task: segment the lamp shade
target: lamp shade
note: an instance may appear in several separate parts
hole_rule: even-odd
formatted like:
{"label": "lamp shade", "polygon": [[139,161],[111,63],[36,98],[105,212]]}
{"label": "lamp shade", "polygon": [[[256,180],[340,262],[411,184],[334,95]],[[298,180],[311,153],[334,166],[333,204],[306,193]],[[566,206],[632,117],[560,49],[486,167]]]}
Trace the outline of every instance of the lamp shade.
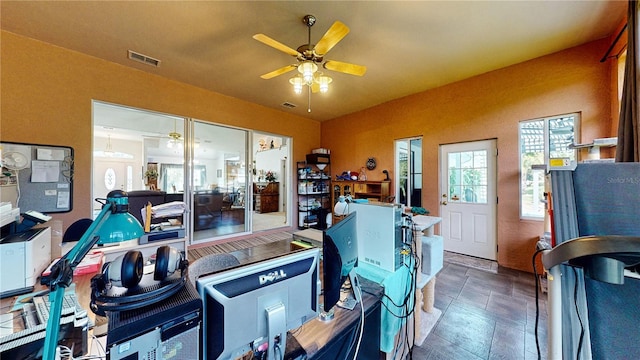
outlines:
{"label": "lamp shade", "polygon": [[334,210],[334,214],[338,216],[348,215],[348,204],[345,200],[345,196],[339,196],[339,201],[335,203]]}
{"label": "lamp shade", "polygon": [[141,237],[144,233],[143,228],[136,218],[128,212],[128,198],[126,192],[119,190],[113,190],[107,196],[107,203],[103,206],[110,206],[112,209],[111,213],[100,223],[95,235],[99,236],[98,244],[115,243],[129,240]]}
{"label": "lamp shade", "polygon": [[297,94],[301,94],[304,83],[304,82],[303,78],[299,75],[297,75],[289,80],[289,82],[293,85],[294,89],[294,92]]}
{"label": "lamp shade", "polygon": [[312,61],[311,60],[307,60],[298,65],[298,70],[302,75],[304,80],[307,84],[311,84],[313,81],[314,74],[317,70],[318,68],[316,64]]}
{"label": "lamp shade", "polygon": [[328,91],[329,85],[332,81],[332,78],[326,75],[322,74],[318,76],[317,81],[319,85],[320,91],[321,93],[325,93]]}

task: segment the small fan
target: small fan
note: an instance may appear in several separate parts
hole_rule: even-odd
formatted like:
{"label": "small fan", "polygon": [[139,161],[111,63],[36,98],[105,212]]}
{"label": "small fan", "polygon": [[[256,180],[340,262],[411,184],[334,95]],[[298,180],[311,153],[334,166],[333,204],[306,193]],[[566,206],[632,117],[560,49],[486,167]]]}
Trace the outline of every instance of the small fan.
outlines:
{"label": "small fan", "polygon": [[7,152],[2,154],[2,167],[11,170],[16,171],[21,170],[25,168],[29,165],[29,159],[24,154],[17,152]]}

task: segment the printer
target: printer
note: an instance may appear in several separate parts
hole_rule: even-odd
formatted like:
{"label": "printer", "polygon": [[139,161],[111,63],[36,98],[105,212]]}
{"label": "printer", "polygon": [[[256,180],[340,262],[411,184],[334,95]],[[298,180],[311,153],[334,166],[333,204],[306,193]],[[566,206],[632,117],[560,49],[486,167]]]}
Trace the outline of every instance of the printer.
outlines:
{"label": "printer", "polygon": [[43,270],[45,270],[51,261],[51,229],[48,227],[44,228],[33,228],[26,231],[12,234],[4,237],[0,239],[0,298],[3,298],[32,291],[37,280]]}

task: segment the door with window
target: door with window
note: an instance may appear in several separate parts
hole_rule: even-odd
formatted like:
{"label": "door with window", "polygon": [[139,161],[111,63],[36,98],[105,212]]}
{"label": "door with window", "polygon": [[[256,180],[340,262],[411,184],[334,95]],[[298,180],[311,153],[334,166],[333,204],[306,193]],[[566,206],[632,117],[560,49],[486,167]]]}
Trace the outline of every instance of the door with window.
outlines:
{"label": "door with window", "polygon": [[442,219],[441,230],[444,241],[445,250],[496,261],[497,248],[496,211],[497,204],[496,185],[496,140],[491,140],[479,141],[444,145],[440,145],[440,179],[441,189],[440,212]]}

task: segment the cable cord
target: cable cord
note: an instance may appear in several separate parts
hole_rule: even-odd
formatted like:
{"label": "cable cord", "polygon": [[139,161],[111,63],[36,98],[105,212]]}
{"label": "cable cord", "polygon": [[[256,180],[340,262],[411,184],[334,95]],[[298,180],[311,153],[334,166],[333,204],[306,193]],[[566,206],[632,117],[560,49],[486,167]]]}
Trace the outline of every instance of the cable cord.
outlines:
{"label": "cable cord", "polygon": [[15,170],[16,186],[16,204],[19,204],[21,196],[20,182],[19,177],[19,171],[17,170]]}
{"label": "cable cord", "polygon": [[[415,314],[414,311],[417,301],[416,285],[420,259],[417,253],[417,247],[414,235],[416,229],[414,223],[409,227],[405,227],[405,245],[409,245],[409,252],[408,256],[412,261],[403,265],[409,269],[408,278],[406,283],[409,287],[407,292],[405,288],[405,296],[401,304],[397,304],[391,299],[385,295],[393,305],[402,310],[400,315],[394,314],[384,302],[383,304],[388,311],[394,316],[403,319],[408,319]],[[400,355],[399,359],[405,359],[408,355],[408,359],[412,359],[413,350],[415,339],[416,317],[414,316],[412,323],[406,322],[404,326],[404,342],[401,336],[396,341],[394,356],[394,360]],[[409,326],[413,326],[413,332],[410,331]],[[403,349],[399,355],[400,347]],[[410,336],[411,332],[413,336]]]}
{"label": "cable cord", "polygon": [[[359,327],[353,330],[349,340],[348,342],[349,346],[344,354],[344,360],[346,360],[349,358],[349,354],[350,352],[357,340],[356,340],[358,333]],[[347,341],[344,341],[340,347],[338,351],[336,351],[336,354],[342,354],[343,352],[342,351],[347,343]]]}
{"label": "cable cord", "polygon": [[63,345],[58,345],[56,349],[56,359],[67,360],[84,360],[101,359],[105,359],[107,355],[89,355],[77,357],[73,357],[73,349]]}
{"label": "cable cord", "polygon": [[578,276],[576,268],[572,267],[574,275],[574,304],[576,313],[580,326],[581,330],[579,340],[576,356],[576,360],[580,360],[583,342],[585,331],[583,322],[580,313],[577,301],[578,289]]}
{"label": "cable cord", "polygon": [[535,302],[536,308],[535,325],[534,329],[537,353],[538,360],[541,360],[541,353],[540,348],[538,331],[539,325],[539,293],[540,289],[539,288],[538,275],[536,267],[536,259],[537,255],[544,251],[544,249],[538,249],[534,254],[532,258],[532,264],[534,273],[535,289]]}
{"label": "cable cord", "polygon": [[277,354],[276,358],[282,360],[283,358],[283,356],[281,348],[279,344],[277,342],[275,345],[274,343],[275,353]]}
{"label": "cable cord", "polygon": [[[356,348],[355,350],[353,359],[355,360],[357,357],[362,340],[364,329],[365,316],[363,300],[361,300],[360,307],[361,311],[360,316],[360,331],[357,342]],[[359,292],[359,298],[362,299],[362,292],[359,285],[354,287],[354,292],[357,291]]]}

